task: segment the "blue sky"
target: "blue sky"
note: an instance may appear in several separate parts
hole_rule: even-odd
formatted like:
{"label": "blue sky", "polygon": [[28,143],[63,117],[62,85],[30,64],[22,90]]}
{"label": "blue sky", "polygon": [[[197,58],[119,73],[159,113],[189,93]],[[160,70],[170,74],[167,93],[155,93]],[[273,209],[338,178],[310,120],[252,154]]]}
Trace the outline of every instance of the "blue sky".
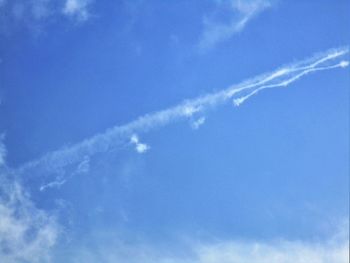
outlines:
{"label": "blue sky", "polygon": [[291,1],[287,0],[126,1],[65,0],[15,1],[0,0],[0,262],[169,262],[173,263],[318,262],[348,262],[349,178],[349,46],[350,33],[348,29],[350,0]]}

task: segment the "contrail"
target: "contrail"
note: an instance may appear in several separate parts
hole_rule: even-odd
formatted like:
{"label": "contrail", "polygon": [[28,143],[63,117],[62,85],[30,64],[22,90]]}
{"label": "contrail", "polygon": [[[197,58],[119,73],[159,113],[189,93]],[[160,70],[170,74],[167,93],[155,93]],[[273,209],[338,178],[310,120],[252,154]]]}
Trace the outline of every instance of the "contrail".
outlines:
{"label": "contrail", "polygon": [[302,73],[296,75],[292,77],[277,84],[265,85],[261,86],[253,91],[247,95],[234,99],[233,103],[237,106],[241,104],[246,100],[260,91],[264,89],[280,87],[285,87],[292,83],[293,82],[299,79],[303,76],[308,74],[312,72],[326,70],[342,67],[346,67],[350,64],[349,63],[348,61],[342,61],[337,64],[331,66],[323,67],[315,67],[303,70]]}
{"label": "contrail", "polygon": [[46,171],[54,171],[62,169],[67,166],[81,161],[84,157],[114,149],[124,144],[131,139],[132,134],[142,133],[146,132],[157,127],[161,127],[173,122],[188,119],[196,114],[203,113],[217,106],[232,100],[237,107],[252,96],[264,89],[282,87],[288,86],[304,76],[313,72],[347,67],[350,63],[346,60],[340,60],[349,53],[349,47],[344,47],[326,51],[305,60],[300,61],[278,69],[270,73],[249,79],[239,84],[233,85],[226,89],[199,97],[191,100],[187,100],[173,107],[156,112],[147,114],[136,119],[124,125],[114,127],[72,146],[67,147],[51,152],[36,160],[24,164],[17,169],[17,173],[21,174],[34,168],[44,169]]}

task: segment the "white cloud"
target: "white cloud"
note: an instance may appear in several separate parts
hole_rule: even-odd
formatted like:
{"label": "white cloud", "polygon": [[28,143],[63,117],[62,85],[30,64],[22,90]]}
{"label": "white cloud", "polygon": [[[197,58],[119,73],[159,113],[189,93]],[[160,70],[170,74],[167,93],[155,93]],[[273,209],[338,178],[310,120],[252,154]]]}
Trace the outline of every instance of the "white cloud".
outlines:
{"label": "white cloud", "polygon": [[54,0],[0,0],[0,9],[1,13],[0,18],[0,22],[1,30],[6,33],[17,30],[19,28],[26,28],[35,32],[38,33],[47,25],[55,21],[59,18],[63,19],[65,18],[69,18],[74,21],[83,22],[90,18],[90,10],[94,0],[62,0],[58,1]]}
{"label": "white cloud", "polygon": [[0,258],[2,263],[29,262],[40,262],[49,260],[50,249],[55,245],[58,235],[58,228],[53,218],[48,216],[45,212],[37,209],[32,203],[19,184],[6,182],[2,178],[0,189],[2,193],[0,197]]}
{"label": "white cloud", "polygon": [[146,144],[140,143],[136,145],[136,149],[138,153],[144,153],[150,149],[150,147]]}
{"label": "white cloud", "polygon": [[[291,240],[282,239],[266,240],[221,240],[216,239],[212,242],[200,240],[186,239],[187,241],[180,244],[181,248],[181,254],[177,253],[178,250],[160,247],[153,244],[139,244],[127,245],[117,239],[105,234],[93,236],[89,239],[97,241],[93,248],[81,248],[74,249],[75,253],[73,262],[102,262],[109,263],[120,262],[129,263],[144,262],[173,263],[349,263],[349,245],[348,224],[345,224],[340,227],[339,232],[335,231],[334,235],[323,240],[313,241]],[[109,243],[108,240],[114,240]],[[176,247],[176,245],[169,247]]]}
{"label": "white cloud", "polygon": [[[42,210],[37,209],[19,183],[15,181],[13,172],[8,169],[3,158],[0,167],[0,259],[1,263],[42,262],[48,262],[50,257],[50,251],[56,243],[59,233],[59,228],[56,223],[55,218],[50,216]],[[0,149],[5,149],[4,145],[1,143]]]}
{"label": "white cloud", "polygon": [[135,145],[135,148],[138,153],[144,153],[150,149],[150,146],[146,144],[142,143],[139,142],[139,139],[137,135],[135,134],[133,134],[130,139],[130,142]]}
{"label": "white cloud", "polygon": [[349,61],[341,61],[340,64],[340,66],[344,68],[348,66],[349,66]]}
{"label": "white cloud", "polygon": [[81,21],[84,21],[88,19],[89,17],[89,15],[88,8],[91,3],[91,0],[66,0],[63,10],[63,13],[68,16],[74,17]]}
{"label": "white cloud", "polygon": [[39,189],[40,191],[44,191],[48,188],[59,188],[64,184],[66,183],[66,180],[58,178],[56,178],[56,180],[46,184],[42,185]]}
{"label": "white cloud", "polygon": [[130,142],[135,144],[139,143],[139,139],[137,135],[135,134],[133,134],[130,139]]}
{"label": "white cloud", "polygon": [[21,185],[15,180],[16,176],[6,167],[5,158],[6,148],[2,141],[5,135],[1,135],[0,138],[0,263],[43,262],[48,262],[51,248],[55,245],[60,231],[54,217],[50,216],[42,210],[37,209],[30,199],[28,194],[24,191]]}
{"label": "white cloud", "polygon": [[[104,152],[121,146],[128,139],[135,145],[139,144],[138,137],[132,135],[138,132],[146,132],[157,127],[165,126],[170,123],[185,119],[192,118],[194,114],[203,113],[212,108],[232,100],[238,105],[263,89],[276,87],[285,87],[293,83],[302,77],[310,73],[318,71],[329,70],[333,68],[340,68],[345,67],[346,61],[337,61],[350,52],[346,46],[345,48],[335,49],[322,53],[305,60],[289,65],[267,74],[252,78],[223,90],[186,101],[175,106],[164,110],[142,116],[133,121],[121,126],[116,126],[108,130],[104,133],[98,134],[92,137],[70,147],[64,148],[47,154],[41,158],[25,164],[19,168],[17,172],[24,173],[39,166],[46,171],[58,170],[72,164],[79,163],[85,158],[100,152]],[[144,152],[150,148],[146,145],[138,147],[140,152]]]}
{"label": "white cloud", "polygon": [[194,123],[193,121],[191,125],[193,129],[197,129],[205,123],[206,119],[205,117],[200,117],[200,118],[194,121]]}
{"label": "white cloud", "polygon": [[193,262],[204,263],[252,263],[250,262],[259,263],[348,263],[348,256],[349,250],[347,241],[338,244],[326,243],[310,243],[299,241],[279,241],[275,242],[227,242],[211,245],[203,245],[196,249],[196,253],[199,258]]}
{"label": "white cloud", "polygon": [[200,38],[198,45],[200,51],[202,52],[212,48],[219,43],[229,39],[235,34],[238,33],[245,28],[246,24],[254,17],[261,12],[272,5],[269,0],[231,0],[229,1],[217,1],[217,8],[223,10],[228,10],[230,18],[229,21],[217,21],[219,16],[220,18],[221,16],[219,11],[219,15],[212,14],[210,17],[206,16],[203,19],[204,30]]}
{"label": "white cloud", "polygon": [[184,105],[182,111],[183,109],[183,114],[188,117],[191,117],[193,114],[198,112],[201,111],[201,107],[192,105],[190,104],[186,105]]}

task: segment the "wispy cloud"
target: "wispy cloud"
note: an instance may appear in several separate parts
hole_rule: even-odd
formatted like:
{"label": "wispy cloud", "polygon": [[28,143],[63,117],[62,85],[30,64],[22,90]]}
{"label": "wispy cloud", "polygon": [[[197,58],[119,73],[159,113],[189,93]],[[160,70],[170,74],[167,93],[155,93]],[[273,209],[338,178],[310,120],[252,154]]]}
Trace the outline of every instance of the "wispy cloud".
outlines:
{"label": "wispy cloud", "polygon": [[348,263],[348,255],[349,251],[348,246],[348,242],[344,240],[344,241],[338,244],[332,244],[332,242],[320,243],[310,243],[299,241],[289,241],[284,240],[270,243],[258,242],[231,242],[200,246],[196,251],[199,260],[192,261],[198,263],[222,263],[220,262],[234,263],[238,262],[243,263],[248,263],[252,262],[259,263],[308,263],[312,262],[327,263]]}
{"label": "wispy cloud", "polygon": [[[104,152],[122,145],[135,134],[143,133],[160,126],[164,126],[172,122],[183,120],[189,120],[198,114],[202,115],[207,111],[217,106],[232,100],[235,105],[239,105],[255,94],[264,89],[271,88],[286,87],[298,80],[302,77],[313,72],[328,70],[336,68],[340,68],[348,66],[348,62],[342,59],[350,51],[346,48],[334,49],[321,53],[310,58],[281,68],[273,72],[249,79],[239,84],[233,85],[228,88],[215,93],[205,95],[198,98],[186,101],[176,106],[160,111],[144,115],[131,122],[121,126],[116,126],[108,130],[104,133],[98,134],[92,137],[70,147],[64,148],[47,154],[43,157],[23,165],[18,170],[19,173],[27,173],[34,167],[38,172],[38,168],[48,171],[58,170],[72,164],[81,162],[84,157],[93,155],[99,152]],[[148,149],[147,146],[140,146],[138,151],[143,152]],[[135,146],[139,143],[138,137],[131,140]]]}
{"label": "wispy cloud", "polygon": [[73,17],[79,20],[80,21],[84,21],[88,19],[89,17],[89,13],[88,9],[90,4],[91,4],[91,0],[66,0],[63,10],[63,14],[67,15],[68,16]]}
{"label": "wispy cloud", "polygon": [[[23,189],[20,183],[14,180],[14,174],[10,173],[4,161],[0,165],[0,261],[4,263],[29,262],[49,262],[50,252],[57,241],[60,230],[56,222],[54,217],[50,216],[45,212],[36,208],[28,195]],[[3,143],[0,148],[4,148]]]}
{"label": "wispy cloud", "polygon": [[66,180],[58,178],[56,180],[46,184],[42,185],[39,189],[40,191],[44,191],[48,188],[60,188],[66,181]]}
{"label": "wispy cloud", "polygon": [[233,100],[234,105],[238,106],[240,105],[249,98],[264,89],[274,88],[281,87],[285,87],[289,85],[291,83],[312,72],[316,71],[327,70],[341,67],[343,68],[348,66],[349,65],[348,61],[342,61],[339,63],[334,65],[322,67],[312,67],[306,68],[298,74],[294,75],[293,76],[275,84],[273,84],[263,85],[258,88],[255,89],[246,95],[237,98]]}
{"label": "wispy cloud", "polygon": [[90,158],[87,156],[85,156],[82,161],[83,162],[80,162],[75,172],[73,173],[80,174],[81,174],[89,172],[90,168]]}
{"label": "wispy cloud", "polygon": [[59,171],[58,173],[59,175],[52,181],[51,177],[50,180],[49,182],[42,183],[39,189],[41,192],[51,188],[56,188],[58,189],[73,177],[76,175],[89,173],[90,167],[90,158],[86,155],[81,162],[77,164],[77,167],[67,176],[66,177],[63,171]]}
{"label": "wispy cloud", "polygon": [[[102,244],[99,242],[93,249],[89,248],[81,248],[75,249],[75,257],[79,260],[87,263],[94,262],[107,262],[105,263],[120,262],[130,263],[143,262],[176,263],[291,263],[348,263],[349,244],[348,237],[348,224],[344,224],[335,234],[321,241],[309,241],[280,239],[270,240],[227,240],[217,239],[211,242],[187,238],[187,242],[181,245],[181,255],[173,251],[164,251],[164,248],[156,247],[151,244],[146,244],[126,245],[121,242],[110,242],[106,245],[106,236],[102,237]],[[101,237],[97,237],[98,241]]]}
{"label": "wispy cloud", "polygon": [[234,35],[238,33],[243,30],[249,21],[260,13],[264,10],[271,6],[271,1],[267,0],[238,0],[222,1],[217,0],[217,10],[222,11],[226,11],[229,17],[228,21],[220,21],[221,12],[215,12],[209,16],[204,16],[203,21],[204,29],[199,41],[198,46],[199,50],[202,52],[212,48],[221,42],[230,39]]}
{"label": "wispy cloud", "polygon": [[48,0],[13,0],[9,1],[5,0],[0,0],[0,19],[2,31],[9,32],[17,28],[28,28],[34,30],[39,30],[49,23],[60,17],[63,18],[70,18],[75,21],[82,22],[87,20],[90,16],[90,9],[94,0],[64,0],[60,1]]}
{"label": "wispy cloud", "polygon": [[191,123],[191,125],[193,129],[197,129],[205,123],[206,119],[205,117],[201,117]]}

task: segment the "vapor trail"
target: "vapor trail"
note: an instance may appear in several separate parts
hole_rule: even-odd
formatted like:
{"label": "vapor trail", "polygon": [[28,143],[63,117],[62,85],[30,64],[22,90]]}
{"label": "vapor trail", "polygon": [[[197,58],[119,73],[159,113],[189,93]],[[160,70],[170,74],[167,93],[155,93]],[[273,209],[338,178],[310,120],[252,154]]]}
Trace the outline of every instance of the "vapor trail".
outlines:
{"label": "vapor trail", "polygon": [[255,94],[264,89],[282,87],[286,87],[302,77],[312,72],[328,70],[336,68],[349,66],[349,62],[344,60],[339,62],[349,51],[348,47],[344,47],[327,51],[314,56],[310,58],[278,69],[270,73],[253,78],[215,93],[208,94],[191,100],[187,100],[173,107],[163,110],[142,116],[133,121],[121,126],[116,126],[103,133],[94,136],[72,146],[64,148],[51,152],[36,160],[27,163],[19,167],[16,171],[20,174],[32,169],[33,168],[40,168],[48,171],[52,171],[62,169],[66,166],[80,162],[84,157],[114,149],[128,141],[133,134],[146,132],[157,127],[163,126],[176,121],[187,119],[196,114],[203,113],[214,107],[232,100],[237,106]]}
{"label": "vapor trail", "polygon": [[259,92],[264,89],[280,87],[285,87],[292,83],[293,82],[299,79],[303,76],[308,74],[312,72],[326,70],[342,67],[346,67],[349,65],[347,61],[342,61],[337,64],[331,66],[323,67],[316,67],[303,70],[302,73],[300,73],[292,77],[277,84],[266,85],[260,86],[261,87],[255,89],[247,95],[234,99],[233,103],[237,106],[241,104],[246,100]]}

